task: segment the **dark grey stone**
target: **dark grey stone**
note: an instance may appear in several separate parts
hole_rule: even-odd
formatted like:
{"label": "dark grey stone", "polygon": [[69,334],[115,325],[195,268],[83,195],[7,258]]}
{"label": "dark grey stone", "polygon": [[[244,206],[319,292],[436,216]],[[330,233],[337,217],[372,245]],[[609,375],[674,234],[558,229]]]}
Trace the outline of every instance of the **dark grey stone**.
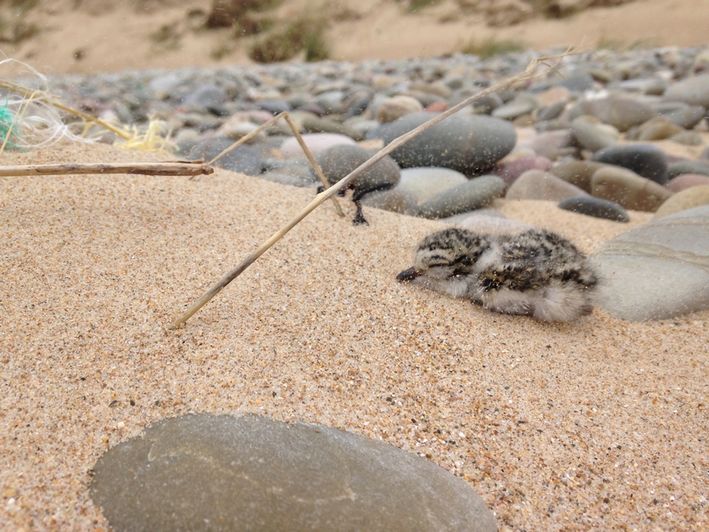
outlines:
{"label": "dark grey stone", "polygon": [[[261,144],[244,144],[233,150],[218,160],[216,165],[225,169],[254,176],[261,174],[264,168],[264,161],[268,156],[268,147]],[[204,140],[192,147],[189,153],[189,159],[203,159],[208,161],[212,159],[225,149],[234,143],[234,140],[226,137],[217,137]]]}
{"label": "dark grey stone", "polygon": [[668,179],[668,168],[667,159],[664,153],[653,145],[629,144],[627,145],[618,145],[605,148],[597,152],[594,156],[595,161],[622,167],[629,169],[641,176],[661,184],[665,184]]}
{"label": "dark grey stone", "polygon": [[206,84],[199,87],[185,98],[183,104],[186,107],[201,110],[219,110],[226,101],[228,96],[222,88],[212,84]]}
{"label": "dark grey stone", "polygon": [[[451,168],[470,176],[477,175],[493,167],[495,163],[506,155],[513,149],[516,142],[516,133],[514,128],[509,122],[486,116],[467,116],[455,115],[431,128],[401,147],[393,151],[391,155],[402,168],[432,166]],[[410,114],[379,128],[373,135],[384,139],[386,144],[435,116],[435,113],[421,112]]]}
{"label": "dark grey stone", "polygon": [[[477,114],[490,114],[497,108],[503,105],[503,100],[498,94],[492,93],[478,98],[472,103],[472,107]],[[456,104],[461,100],[465,98],[459,95],[448,102],[451,106]]]}
{"label": "dark grey stone", "polygon": [[656,220],[620,235],[605,244],[590,260],[600,279],[598,301],[601,306],[614,315],[624,319],[638,321],[669,318],[709,308],[709,205],[682,211]]}
{"label": "dark grey stone", "polygon": [[[372,153],[360,146],[343,144],[331,147],[318,157],[318,161],[325,175],[331,183],[335,183],[347,175],[370,158]],[[384,158],[355,178],[349,187],[354,189],[356,196],[376,190],[380,190],[394,187],[400,179],[400,170],[396,162],[389,155]]]}
{"label": "dark grey stone", "polygon": [[493,200],[502,196],[505,188],[505,182],[498,176],[487,175],[475,178],[447,190],[419,205],[418,215],[429,218],[443,218],[485,207],[491,204]]}
{"label": "dark grey stone", "polygon": [[357,140],[362,140],[363,136],[356,130],[343,124],[327,118],[322,118],[311,115],[305,115],[302,119],[302,131],[308,133],[335,133],[345,135]]}
{"label": "dark grey stone", "polygon": [[540,121],[545,121],[557,119],[561,115],[564,110],[566,106],[566,102],[560,101],[552,104],[539,109],[537,115],[537,119]]}
{"label": "dark grey stone", "polygon": [[284,100],[262,100],[257,102],[257,106],[261,109],[275,115],[283,112],[290,111],[291,107],[289,103]]}
{"label": "dark grey stone", "polygon": [[513,100],[498,107],[492,111],[492,116],[498,118],[506,120],[513,120],[519,117],[530,113],[539,106],[534,98],[525,94],[520,94]]}
{"label": "dark grey stone", "polygon": [[678,161],[670,164],[668,170],[669,177],[672,178],[682,174],[697,174],[709,176],[709,162],[701,160],[685,160],[683,161]]}
{"label": "dark grey stone", "polygon": [[594,81],[592,77],[589,73],[582,70],[576,70],[564,76],[559,80],[558,84],[570,90],[570,91],[579,92],[586,91],[594,87]]}
{"label": "dark grey stone", "polygon": [[370,530],[375,531],[406,530],[495,531],[495,517],[467,483],[428,461],[384,443],[320,425],[299,423],[288,424],[257,416],[234,417],[199,414],[163,420],[149,427],[144,433],[109,450],[96,464],[90,492],[95,503],[101,506],[110,525],[115,531],[234,530]]}
{"label": "dark grey stone", "polygon": [[628,214],[622,206],[614,202],[591,196],[583,195],[585,196],[576,196],[562,200],[558,205],[559,208],[585,215],[624,223],[629,221]]}

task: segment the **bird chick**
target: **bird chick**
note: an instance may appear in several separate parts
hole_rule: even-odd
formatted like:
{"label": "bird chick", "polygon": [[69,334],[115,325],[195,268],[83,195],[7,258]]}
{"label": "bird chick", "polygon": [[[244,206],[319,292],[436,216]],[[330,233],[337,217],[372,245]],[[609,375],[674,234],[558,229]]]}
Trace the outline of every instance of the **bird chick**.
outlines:
{"label": "bird chick", "polygon": [[511,235],[485,235],[461,228],[449,228],[430,235],[423,239],[416,249],[413,267],[402,272],[396,277],[399,282],[410,282],[454,297],[469,299],[487,309],[500,313],[528,315],[543,321],[571,321],[591,311],[591,296],[598,281],[585,257],[571,242],[552,232],[534,229]]}

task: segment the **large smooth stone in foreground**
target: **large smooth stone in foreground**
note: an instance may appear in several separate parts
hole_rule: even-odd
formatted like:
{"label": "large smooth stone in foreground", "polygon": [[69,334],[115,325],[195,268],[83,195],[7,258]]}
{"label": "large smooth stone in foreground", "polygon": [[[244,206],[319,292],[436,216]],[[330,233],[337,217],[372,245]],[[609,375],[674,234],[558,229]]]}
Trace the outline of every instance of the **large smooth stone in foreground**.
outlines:
{"label": "large smooth stone in foreground", "polygon": [[[517,136],[514,127],[507,121],[486,116],[473,116],[455,115],[429,129],[404,145],[393,151],[391,155],[402,168],[417,167],[445,167],[461,172],[468,176],[478,175],[491,168],[514,148]],[[385,124],[373,133],[388,144],[398,137],[434,117],[436,113],[420,112],[407,115],[389,124]]]}
{"label": "large smooth stone in foreground", "polygon": [[709,308],[709,205],[683,211],[657,220],[627,232],[606,243],[590,260],[600,279],[598,304],[617,317],[634,321],[664,319]]}
{"label": "large smooth stone in foreground", "polygon": [[97,463],[90,494],[115,530],[171,531],[176,530],[484,530],[496,530],[495,519],[483,502],[465,482],[432,463],[386,444],[320,425],[296,423],[288,424],[256,416],[233,417],[202,414],[168,419],[151,426],[144,433],[109,450]]}

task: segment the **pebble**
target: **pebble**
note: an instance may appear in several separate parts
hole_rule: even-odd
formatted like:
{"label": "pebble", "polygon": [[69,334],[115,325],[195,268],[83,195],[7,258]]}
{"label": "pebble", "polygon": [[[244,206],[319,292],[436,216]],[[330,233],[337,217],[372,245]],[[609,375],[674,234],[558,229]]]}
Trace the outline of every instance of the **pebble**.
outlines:
{"label": "pebble", "polygon": [[628,132],[628,138],[633,140],[646,141],[661,140],[669,138],[683,131],[683,128],[674,123],[668,118],[664,116],[657,116]]}
{"label": "pebble", "polygon": [[542,92],[535,94],[535,99],[538,104],[542,106],[562,105],[562,109],[572,98],[572,93],[566,88],[562,86],[554,86]]}
{"label": "pebble", "polygon": [[653,118],[656,114],[651,107],[637,100],[624,96],[613,95],[608,97],[592,100],[587,100],[580,102],[572,113],[574,117],[585,114],[594,116],[606,124],[612,125],[620,131],[626,131],[632,127],[639,125]]}
{"label": "pebble", "polygon": [[333,133],[343,135],[351,138],[355,140],[361,140],[365,137],[356,130],[346,125],[327,118],[322,118],[309,113],[306,113],[301,120],[301,126],[303,131],[307,133]]}
{"label": "pebble", "polygon": [[[514,127],[507,121],[485,116],[454,115],[442,123],[436,125],[391,153],[402,168],[428,166],[438,166],[456,170],[468,176],[475,176],[490,168],[512,150],[516,142],[516,133]],[[421,112],[407,115],[389,124],[384,124],[376,134],[388,144],[396,138],[434,117],[434,113]]]}
{"label": "pebble", "polygon": [[265,170],[259,177],[270,181],[292,186],[301,187],[316,187],[321,183],[313,174],[309,165],[305,159],[285,160],[269,159],[264,162]]}
{"label": "pebble", "polygon": [[709,108],[709,74],[702,74],[702,75],[691,77],[677,82],[670,86],[664,94],[664,99],[672,101],[679,101],[691,105],[701,106],[705,108]]}
{"label": "pebble", "polygon": [[[333,184],[343,178],[366,161],[372,156],[372,152],[356,145],[337,145],[328,149],[318,156],[318,162],[329,182]],[[355,177],[350,186],[359,193],[377,190],[392,188],[400,181],[400,168],[390,156],[386,156],[371,167]]]}
{"label": "pebble", "polygon": [[258,108],[271,114],[272,115],[276,115],[283,112],[289,111],[293,108],[285,101],[280,99],[269,99],[267,100],[261,100],[257,102]]}
{"label": "pebble", "polygon": [[594,173],[591,179],[591,195],[616,202],[627,209],[653,212],[657,210],[662,203],[673,194],[664,187],[629,170],[612,166],[605,166]]}
{"label": "pebble", "polygon": [[579,195],[562,200],[558,205],[559,208],[584,215],[625,223],[629,221],[629,216],[623,207],[615,202],[602,199],[587,195]]}
{"label": "pebble", "polygon": [[538,104],[534,98],[528,95],[521,94],[511,101],[496,108],[492,111],[492,116],[498,118],[506,120],[514,120],[521,116],[526,115],[532,112],[537,108]]}
{"label": "pebble", "polygon": [[676,134],[669,139],[676,143],[688,146],[701,146],[704,142],[702,137],[699,132],[693,131],[685,131],[683,130]]}
{"label": "pebble", "polygon": [[384,100],[379,106],[377,113],[377,118],[379,122],[384,123],[392,122],[406,115],[413,113],[422,111],[424,106],[416,99],[412,97],[403,95],[398,95]]}
{"label": "pebble", "polygon": [[571,124],[571,132],[578,143],[583,147],[594,152],[613,145],[618,141],[619,136],[617,131],[613,132],[607,130],[601,122],[596,118],[585,114],[574,119]]}
{"label": "pebble", "polygon": [[688,107],[665,114],[666,117],[677,125],[686,129],[692,129],[698,125],[706,115],[707,111],[701,106],[688,106]]}
{"label": "pebble", "polygon": [[673,192],[679,192],[691,187],[705,185],[709,185],[709,176],[697,174],[681,174],[669,181],[666,185],[666,187]]}
{"label": "pebble", "polygon": [[525,172],[529,170],[549,170],[552,164],[550,160],[545,157],[536,155],[524,155],[511,159],[508,157],[499,162],[494,169],[494,173],[503,179],[507,186],[511,184]]}
{"label": "pebble", "polygon": [[591,263],[601,279],[598,292],[598,304],[612,314],[623,319],[635,321],[666,319],[709,308],[709,205],[683,211],[661,218],[622,234],[603,245],[597,253],[590,257]]}
{"label": "pebble", "polygon": [[503,180],[496,176],[487,175],[472,179],[455,187],[449,189],[421,204],[418,209],[418,215],[429,218],[443,218],[485,207],[491,204],[493,200],[502,196],[505,186]]}
{"label": "pebble", "polygon": [[317,424],[287,423],[252,415],[236,417],[226,415],[192,414],[158,421],[140,435],[117,445],[103,455],[93,469],[90,494],[95,504],[101,508],[113,530],[339,530],[350,527],[365,530],[455,530],[496,531],[495,517],[468,483],[429,461],[382,442]]}
{"label": "pebble", "polygon": [[[337,145],[355,145],[356,143],[351,137],[339,134],[329,133],[312,133],[302,135],[303,140],[308,147],[316,156]],[[304,156],[303,151],[295,137],[288,137],[282,144],[280,149],[284,157],[300,157]]]}
{"label": "pebble", "polygon": [[535,200],[558,201],[567,198],[586,194],[578,187],[550,173],[540,170],[528,170],[519,177],[509,188],[505,196],[506,199],[515,200]]}
{"label": "pebble", "polygon": [[537,119],[540,121],[548,121],[556,119],[560,117],[566,107],[566,102],[557,102],[548,105],[541,108],[537,110]]}
{"label": "pebble", "polygon": [[668,168],[668,176],[671,178],[684,174],[696,174],[709,176],[709,161],[694,160],[684,160],[671,163]]}
{"label": "pebble", "polygon": [[[216,165],[222,168],[232,171],[254,176],[261,174],[264,168],[264,161],[269,155],[269,149],[264,143],[259,144],[245,144],[238,147],[225,155],[218,160]],[[189,159],[202,159],[208,161],[212,159],[225,149],[233,144],[234,140],[230,138],[220,137],[214,137],[216,138],[204,140],[192,147],[189,153]]]}
{"label": "pebble", "polygon": [[422,203],[447,190],[467,182],[468,180],[463,174],[446,168],[434,167],[426,168],[406,168],[401,171],[401,178],[399,183],[396,188],[405,192],[413,197],[417,203]]}
{"label": "pebble", "polygon": [[418,203],[413,195],[407,191],[398,187],[386,190],[378,190],[367,193],[361,200],[362,204],[365,206],[402,214],[415,215],[418,210]]}
{"label": "pebble", "polygon": [[599,162],[626,168],[641,176],[661,184],[667,183],[668,178],[667,172],[668,168],[667,158],[664,153],[653,145],[634,144],[606,147],[594,155],[594,160]]}
{"label": "pebble", "polygon": [[559,80],[559,85],[566,88],[571,91],[576,92],[581,92],[594,88],[594,81],[592,76],[588,72],[583,69],[575,69]]}
{"label": "pebble", "polygon": [[554,161],[566,155],[571,155],[577,151],[573,145],[574,141],[573,133],[567,129],[546,132],[538,134],[531,142],[531,146],[535,153],[548,159]]}
{"label": "pebble", "polygon": [[591,192],[591,180],[596,171],[606,166],[601,163],[589,161],[574,160],[560,163],[553,166],[550,170],[551,173],[578,187],[586,192]]}
{"label": "pebble", "polygon": [[675,194],[664,202],[658,209],[655,214],[655,218],[660,218],[678,212],[696,207],[707,205],[709,204],[709,185],[701,185],[688,188]]}
{"label": "pebble", "polygon": [[220,110],[227,100],[228,96],[225,90],[213,84],[206,84],[199,87],[185,98],[183,102],[183,107],[206,111],[211,111]]}

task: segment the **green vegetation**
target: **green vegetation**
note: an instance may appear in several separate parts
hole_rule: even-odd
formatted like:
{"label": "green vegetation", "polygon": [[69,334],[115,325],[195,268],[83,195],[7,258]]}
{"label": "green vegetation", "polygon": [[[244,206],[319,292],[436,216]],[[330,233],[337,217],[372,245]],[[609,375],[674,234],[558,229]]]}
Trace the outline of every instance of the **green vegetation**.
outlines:
{"label": "green vegetation", "polygon": [[1,11],[0,16],[0,42],[5,43],[17,44],[36,35],[40,29],[34,24],[26,21],[25,17],[28,12],[37,5],[38,0],[14,0],[4,1],[0,0],[0,9],[9,6]]}
{"label": "green vegetation", "polygon": [[487,39],[479,41],[475,40],[470,41],[464,45],[461,51],[467,54],[476,55],[483,59],[489,58],[496,55],[524,51],[528,47],[521,41],[506,39],[497,39],[492,37]]}
{"label": "green vegetation", "polygon": [[213,0],[211,9],[206,21],[207,28],[220,28],[233,26],[250,13],[267,11],[276,8],[283,0]]}
{"label": "green vegetation", "polygon": [[441,0],[408,0],[407,5],[407,10],[412,13],[414,13],[426,8],[434,5],[440,3]]}
{"label": "green vegetation", "polygon": [[305,15],[288,24],[274,30],[264,37],[256,41],[249,50],[249,57],[255,61],[265,63],[277,62],[289,60],[304,51],[306,61],[317,61],[327,59],[329,55],[329,47],[325,37],[325,25],[322,18]]}
{"label": "green vegetation", "polygon": [[155,46],[165,50],[174,50],[179,48],[182,35],[175,24],[165,24],[149,35],[150,40],[153,42]]}

